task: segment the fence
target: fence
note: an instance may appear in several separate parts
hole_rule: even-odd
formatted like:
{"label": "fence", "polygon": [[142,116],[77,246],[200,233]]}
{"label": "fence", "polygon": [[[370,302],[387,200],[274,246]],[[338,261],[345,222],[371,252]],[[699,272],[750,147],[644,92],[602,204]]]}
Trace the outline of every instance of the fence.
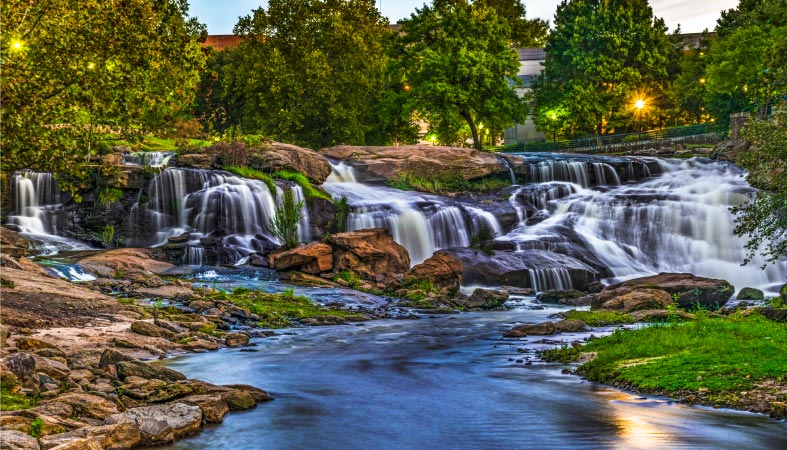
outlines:
{"label": "fence", "polygon": [[638,150],[657,146],[670,145],[677,143],[692,144],[710,144],[719,142],[726,134],[726,128],[713,124],[701,124],[681,127],[677,127],[633,133],[607,135],[553,142],[523,143],[502,147],[500,151],[512,153],[517,152],[560,152],[569,151],[577,153],[602,153]]}

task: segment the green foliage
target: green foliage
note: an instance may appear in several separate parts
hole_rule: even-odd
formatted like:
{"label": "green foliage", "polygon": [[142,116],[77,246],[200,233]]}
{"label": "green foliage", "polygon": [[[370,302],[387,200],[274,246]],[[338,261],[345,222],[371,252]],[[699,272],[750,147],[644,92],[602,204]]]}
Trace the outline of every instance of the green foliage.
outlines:
{"label": "green foliage", "polygon": [[517,76],[519,66],[517,53],[510,47],[511,28],[507,19],[500,16],[495,8],[485,5],[492,2],[461,1],[437,1],[432,5],[425,5],[402,23],[402,32],[394,39],[389,49],[390,62],[386,71],[392,86],[399,86],[397,101],[412,108],[416,116],[426,120],[441,142],[453,142],[460,133],[464,123],[467,127],[476,149],[482,149],[482,136],[479,131],[481,124],[492,130],[500,130],[525,116],[527,110],[513,88],[521,85]]}
{"label": "green foliage", "polygon": [[301,212],[304,202],[303,200],[296,202],[292,190],[284,190],[282,203],[280,204],[270,222],[270,231],[282,244],[285,248],[290,249],[295,247],[299,244],[298,225],[302,217]]}
{"label": "green foliage", "polygon": [[265,183],[272,195],[274,195],[277,191],[274,179],[261,171],[249,167],[231,166],[224,166],[223,169],[234,174],[244,178],[254,179],[259,180]]}
{"label": "green foliage", "polygon": [[334,218],[332,219],[330,229],[337,233],[345,232],[347,223],[351,208],[347,200],[346,196],[342,196],[340,200],[334,200],[335,211],[336,211]]}
{"label": "green foliage", "polygon": [[104,205],[110,205],[120,200],[123,195],[123,191],[120,189],[104,187],[99,193],[99,204]]}
{"label": "green foliage", "polygon": [[[624,385],[649,392],[674,393],[707,389],[709,394],[721,398],[733,393],[748,390],[766,379],[785,380],[787,363],[787,327],[757,315],[745,317],[734,315],[724,319],[710,319],[699,313],[697,321],[668,327],[654,326],[622,331],[590,342],[582,348],[582,352],[598,352],[596,359],[580,367],[579,371],[591,380]],[[576,348],[569,351],[578,355]]]}
{"label": "green foliage", "polygon": [[548,22],[538,19],[526,19],[526,12],[525,5],[519,0],[476,0],[474,3],[478,6],[482,6],[494,8],[498,16],[507,21],[510,29],[509,45],[514,48],[543,47],[546,42],[546,38],[549,27]]}
{"label": "green foliage", "polygon": [[103,229],[100,237],[102,244],[106,247],[110,247],[114,244],[115,240],[115,227],[111,224],[106,224]]}
{"label": "green foliage", "polygon": [[290,292],[275,294],[265,293],[237,287],[232,293],[223,292],[209,295],[208,299],[227,301],[260,316],[259,326],[267,328],[280,328],[292,326],[300,320],[309,318],[332,317],[343,319],[350,319],[359,318],[359,316],[350,312],[322,307],[311,303],[307,297],[294,295]]}
{"label": "green foliage", "polygon": [[[539,128],[568,136],[591,134],[598,135],[650,127],[662,120],[663,110],[670,106],[665,103],[664,88],[670,77],[670,62],[677,59],[678,51],[666,35],[667,28],[662,19],[655,18],[647,0],[606,0],[572,1],[564,0],[557,8],[554,25],[547,38],[546,55],[543,72],[534,83],[532,97],[536,113],[534,117]],[[637,99],[645,101],[645,107],[641,109],[634,108]]]}
{"label": "green foliage", "polygon": [[732,209],[736,216],[735,234],[748,236],[749,240],[746,245],[748,253],[745,263],[749,262],[759,252],[765,259],[764,265],[777,262],[780,257],[787,255],[787,102],[782,102],[774,108],[773,117],[769,120],[752,119],[743,130],[743,137],[752,144],[750,150],[740,156],[737,163],[748,170],[747,181],[753,186],[762,190],[751,200],[747,203]]}
{"label": "green foliage", "polygon": [[604,310],[598,311],[570,310],[567,314],[566,319],[579,320],[584,322],[592,327],[598,327],[624,324],[628,324],[636,322],[633,317],[627,314],[624,314],[618,311],[606,311]]}
{"label": "green foliage", "polygon": [[[377,123],[375,106],[382,89],[382,72],[385,62],[382,39],[388,33],[387,24],[376,8],[373,0],[338,2],[322,0],[271,0],[267,9],[258,8],[250,15],[241,18],[233,31],[242,37],[241,43],[232,56],[216,62],[207,84],[215,87],[214,77],[219,79],[223,100],[211,99],[212,103],[221,105],[229,123],[237,122],[245,133],[261,133],[279,141],[291,142],[313,148],[318,148],[341,143],[363,144]],[[221,112],[207,114],[219,117]]]}
{"label": "green foliage", "polygon": [[765,0],[761,1],[741,1],[737,8],[723,12],[716,28],[717,38],[711,43],[706,74],[708,89],[705,98],[707,107],[720,123],[727,123],[729,114],[744,111],[757,111],[760,118],[764,117],[774,100],[787,94],[787,2],[780,0]]}
{"label": "green foliage", "polygon": [[205,27],[187,16],[188,6],[185,0],[127,0],[121,8],[114,3],[100,0],[31,2],[27,0],[7,0],[0,11],[0,23],[5,24],[2,42],[3,101],[0,107],[0,143],[3,153],[0,169],[6,171],[27,168],[60,174],[59,183],[75,192],[88,179],[87,165],[100,151],[99,143],[109,130],[137,140],[145,130],[151,130],[172,119],[191,101],[204,58],[199,41],[205,33]]}
{"label": "green foliage", "polygon": [[397,189],[404,190],[412,190],[430,193],[441,194],[446,194],[459,193],[469,191],[484,192],[498,190],[511,184],[510,179],[491,177],[475,180],[465,180],[460,174],[440,176],[423,177],[417,176],[408,172],[402,172],[395,178],[389,182],[389,185]]}
{"label": "green foliage", "polygon": [[486,254],[490,256],[494,254],[494,252],[492,248],[492,244],[495,238],[494,234],[487,226],[483,226],[480,230],[471,237],[470,247],[475,249],[482,250]]}
{"label": "green foliage", "polygon": [[331,201],[333,200],[328,194],[321,189],[313,185],[305,175],[297,171],[285,170],[280,170],[273,173],[272,176],[279,179],[286,180],[294,182],[302,188],[304,195],[307,199],[319,198]]}
{"label": "green foliage", "polygon": [[32,408],[36,405],[37,400],[33,398],[13,391],[11,386],[4,380],[4,384],[0,386],[0,410],[5,411],[19,410]]}
{"label": "green foliage", "polygon": [[38,439],[43,436],[43,427],[44,423],[40,416],[35,418],[30,424],[30,434],[33,438]]}
{"label": "green foliage", "polygon": [[15,283],[13,280],[9,280],[5,278],[0,277],[0,286],[9,288],[13,288],[15,287]]}
{"label": "green foliage", "polygon": [[340,279],[346,281],[348,285],[351,289],[359,289],[361,285],[361,281],[359,277],[353,272],[348,270],[342,270],[336,275],[336,279]]}

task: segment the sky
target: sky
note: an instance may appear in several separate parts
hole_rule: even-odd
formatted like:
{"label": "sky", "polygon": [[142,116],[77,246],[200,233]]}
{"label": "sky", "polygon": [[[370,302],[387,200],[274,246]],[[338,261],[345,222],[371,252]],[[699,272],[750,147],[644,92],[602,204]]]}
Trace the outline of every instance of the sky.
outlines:
{"label": "sky", "polygon": [[[655,15],[664,19],[671,32],[680,24],[683,33],[700,32],[707,28],[712,30],[722,10],[733,8],[738,4],[738,0],[649,0]],[[258,7],[267,7],[267,0],[190,0],[190,14],[199,18],[201,22],[207,24],[209,34],[230,34],[239,17],[246,15]],[[408,18],[415,8],[423,6],[426,0],[377,0],[378,7],[384,16],[388,17],[391,23],[395,23],[398,19]],[[527,17],[532,18],[537,17],[551,22],[559,0],[523,0],[527,10]]]}

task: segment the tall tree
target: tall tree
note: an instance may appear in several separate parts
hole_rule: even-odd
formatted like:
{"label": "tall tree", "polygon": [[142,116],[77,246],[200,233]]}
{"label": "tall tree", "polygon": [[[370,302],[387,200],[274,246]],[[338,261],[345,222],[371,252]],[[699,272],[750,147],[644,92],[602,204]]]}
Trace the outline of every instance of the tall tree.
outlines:
{"label": "tall tree", "polygon": [[775,99],[787,95],[787,12],[787,2],[780,0],[742,0],[737,8],[723,12],[716,26],[717,37],[711,44],[706,74],[708,89],[704,99],[711,113],[722,123],[728,123],[730,113],[753,110],[762,118],[767,114]]}
{"label": "tall tree", "polygon": [[480,2],[473,4],[465,0],[435,0],[432,6],[425,5],[402,23],[402,32],[390,50],[392,73],[399,73],[402,92],[410,100],[418,115],[424,118],[445,142],[452,139],[445,136],[456,136],[463,122],[468,126],[476,149],[483,148],[479,129],[482,123],[489,129],[502,129],[525,115],[524,105],[514,90],[520,83],[516,77],[519,66],[517,54],[509,45],[510,28],[508,22],[499,16],[496,10]]}
{"label": "tall tree", "polygon": [[87,177],[86,164],[97,152],[96,144],[102,137],[100,130],[114,130],[131,134],[154,128],[175,115],[191,102],[204,59],[199,42],[206,35],[204,26],[187,17],[188,5],[185,0],[51,0],[44,2],[28,0],[6,0],[0,12],[4,30],[1,43],[2,99],[0,106],[0,143],[3,153],[1,167],[5,171],[27,168],[58,173],[63,183],[68,178],[74,186]]}
{"label": "tall tree", "polygon": [[[667,67],[673,53],[677,51],[666,34],[667,28],[662,19],[654,17],[647,0],[564,0],[557,8],[554,27],[548,35],[544,70],[534,84],[534,101],[537,123],[543,124],[551,118],[550,111],[561,110],[570,111],[561,127],[573,134],[603,134],[615,131],[630,130],[647,126],[648,122],[658,117],[666,99],[664,92],[669,79]],[[636,109],[637,99],[642,101]]]}
{"label": "tall tree", "polygon": [[257,8],[251,15],[241,18],[234,31],[242,37],[238,52],[239,60],[224,68],[223,74],[224,91],[239,96],[241,129],[247,133],[260,133],[278,140],[288,141],[312,147],[322,147],[340,143],[363,144],[375,126],[375,105],[382,89],[382,77],[385,60],[381,37],[388,32],[387,24],[375,7],[375,0],[270,0],[267,9]]}
{"label": "tall tree", "polygon": [[526,7],[521,0],[475,0],[476,6],[481,6],[494,8],[499,16],[508,22],[510,29],[510,43],[514,48],[537,47],[543,47],[546,42],[546,38],[549,27],[548,22],[540,19],[526,19]]}

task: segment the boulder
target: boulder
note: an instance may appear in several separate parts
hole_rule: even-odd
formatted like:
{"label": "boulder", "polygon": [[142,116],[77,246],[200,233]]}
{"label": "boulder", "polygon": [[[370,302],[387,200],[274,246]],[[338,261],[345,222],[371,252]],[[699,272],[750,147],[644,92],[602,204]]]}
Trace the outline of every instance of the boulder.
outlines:
{"label": "boulder", "polygon": [[314,242],[309,244],[299,246],[293,249],[277,253],[273,253],[269,255],[269,266],[274,269],[279,270],[298,270],[312,274],[317,274],[331,271],[333,267],[333,259],[331,246],[321,242]]}
{"label": "boulder", "polygon": [[590,300],[586,293],[575,290],[556,290],[554,289],[545,291],[537,295],[537,300],[543,303],[556,304],[575,306],[590,306]]}
{"label": "boulder", "polygon": [[470,309],[491,310],[503,308],[503,304],[509,299],[509,294],[506,292],[490,289],[476,288],[465,304]]}
{"label": "boulder", "polygon": [[244,390],[230,389],[222,394],[221,397],[226,403],[231,411],[235,411],[244,410],[252,408],[256,405],[256,401],[252,393]]}
{"label": "boulder", "polygon": [[40,450],[39,441],[28,434],[19,431],[8,429],[0,429],[0,450]]}
{"label": "boulder", "polygon": [[329,237],[328,241],[333,250],[334,270],[339,271],[348,270],[367,280],[378,282],[387,283],[397,278],[409,269],[410,261],[408,253],[406,249],[394,241],[389,232],[384,228],[375,228],[335,234]]}
{"label": "boulder", "polygon": [[558,333],[563,332],[582,332],[589,331],[592,329],[584,322],[579,320],[571,319],[566,319],[554,323]]}
{"label": "boulder", "polygon": [[36,375],[36,365],[34,357],[28,353],[20,352],[7,357],[3,362],[3,372],[9,372],[13,374],[24,388],[38,389],[40,383],[38,378]]}
{"label": "boulder", "polygon": [[599,294],[594,294],[591,304],[592,309],[603,307],[604,303],[614,298],[638,289],[652,289],[664,291],[683,308],[692,308],[698,306],[707,309],[717,309],[724,305],[735,292],[734,286],[724,280],[705,278],[686,273],[662,273],[653,276],[638,278],[607,286]]}
{"label": "boulder", "polygon": [[23,350],[29,350],[54,349],[58,349],[55,345],[32,337],[23,336],[16,339],[15,344],[18,349]]}
{"label": "boulder", "polygon": [[45,436],[40,439],[42,450],[63,449],[75,450],[88,449],[129,449],[138,445],[142,442],[140,432],[133,424],[128,422],[97,426],[90,426],[64,433]]}
{"label": "boulder", "polygon": [[37,373],[44,374],[56,380],[62,380],[68,376],[71,371],[66,365],[58,361],[36,355],[32,355],[35,362],[35,369]]}
{"label": "boulder", "polygon": [[136,321],[131,323],[130,327],[131,331],[145,336],[156,337],[162,337],[166,339],[171,339],[175,337],[174,333],[168,330],[158,326],[153,323],[144,321]]}
{"label": "boulder", "polygon": [[85,270],[96,275],[110,278],[120,275],[126,276],[131,275],[138,275],[161,274],[171,269],[176,266],[172,264],[154,259],[156,252],[152,249],[128,248],[121,248],[98,253],[79,259],[78,262]]}
{"label": "boulder", "polygon": [[438,251],[425,261],[413,267],[404,274],[403,279],[403,284],[407,286],[422,281],[431,281],[435,292],[441,292],[445,289],[448,296],[456,295],[459,291],[462,280],[462,272],[463,268],[462,263],[459,259],[447,252]]}
{"label": "boulder", "polygon": [[426,178],[449,178],[460,177],[466,180],[476,179],[498,174],[509,175],[508,167],[502,159],[491,153],[481,152],[473,149],[452,147],[424,145],[396,146],[340,146],[321,149],[319,153],[329,158],[343,160],[354,167],[359,181],[374,182],[395,180],[406,174]]}
{"label": "boulder", "polygon": [[15,258],[20,258],[29,255],[29,242],[21,236],[20,236],[18,232],[14,231],[0,225],[0,254]]}
{"label": "boulder", "polygon": [[528,324],[517,326],[503,334],[506,337],[511,337],[515,338],[524,337],[528,335],[550,335],[563,332],[575,332],[590,331],[590,328],[583,322],[578,320],[569,319],[556,322],[544,322],[537,324]]}
{"label": "boulder", "polygon": [[764,300],[764,293],[760,290],[755,288],[745,287],[741,289],[736,298],[738,300]]}
{"label": "boulder", "polygon": [[635,311],[630,314],[635,321],[640,322],[666,322],[677,319],[682,320],[693,320],[694,316],[691,314],[681,310],[670,311],[663,309],[657,310],[643,310]]}
{"label": "boulder", "polygon": [[174,382],[186,379],[185,375],[169,368],[156,366],[141,361],[133,360],[128,361],[122,361],[117,364],[117,371],[121,379],[133,376],[140,377],[146,379],[156,379],[168,382]]}
{"label": "boulder", "polygon": [[102,420],[111,415],[118,413],[118,408],[115,403],[102,397],[82,392],[70,392],[58,397],[56,401],[70,405],[74,410],[76,416]]}
{"label": "boulder", "polygon": [[476,250],[464,248],[452,248],[444,250],[458,258],[463,263],[463,283],[468,284],[474,284],[490,286],[504,285],[522,288],[537,288],[531,284],[531,271],[539,271],[546,275],[559,270],[567,270],[573,286],[583,286],[599,278],[599,273],[588,265],[572,257],[543,250],[529,250],[525,252],[498,250],[491,255]]}
{"label": "boulder", "polygon": [[178,402],[161,405],[131,408],[121,413],[110,416],[105,420],[105,424],[133,423],[141,433],[142,443],[149,445],[155,445],[171,442],[175,439],[191,434],[199,430],[202,422],[202,411],[199,406]]}
{"label": "boulder", "polygon": [[605,302],[601,305],[601,309],[619,310],[623,313],[628,313],[640,310],[648,310],[665,309],[673,303],[673,299],[667,292],[657,289],[642,288],[632,290],[628,292],[621,292],[621,295],[616,296]]}
{"label": "boulder", "polygon": [[229,412],[229,408],[227,404],[220,395],[192,395],[179,400],[179,402],[197,406],[202,410],[203,416],[203,421],[207,423],[221,423],[223,419]]}
{"label": "boulder", "polygon": [[229,333],[225,338],[225,344],[229,347],[239,347],[248,345],[250,339],[248,335],[244,333]]}
{"label": "boulder", "polygon": [[282,170],[291,170],[302,173],[313,183],[319,185],[323,183],[331,172],[331,167],[326,157],[310,149],[282,143],[273,142],[254,149],[250,152],[248,165],[253,168],[267,172]]}
{"label": "boulder", "polygon": [[256,402],[269,401],[273,398],[265,391],[256,387],[248,385],[242,384],[232,384],[223,386],[223,387],[248,393],[252,396]]}

